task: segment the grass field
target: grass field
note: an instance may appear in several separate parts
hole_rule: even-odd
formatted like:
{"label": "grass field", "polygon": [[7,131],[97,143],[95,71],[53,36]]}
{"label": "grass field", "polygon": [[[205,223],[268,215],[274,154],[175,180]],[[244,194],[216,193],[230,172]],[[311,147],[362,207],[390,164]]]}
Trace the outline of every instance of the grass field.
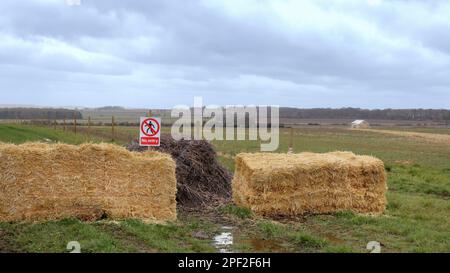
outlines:
{"label": "grass field", "polygon": [[[374,155],[384,161],[388,175],[388,206],[385,215],[377,217],[358,215],[350,212],[283,219],[263,219],[254,215],[250,211],[229,204],[204,213],[190,214],[182,212],[179,221],[165,225],[146,224],[136,220],[130,220],[113,223],[105,221],[87,223],[72,219],[59,221],[29,224],[23,223],[0,223],[0,251],[53,252],[66,252],[67,241],[80,241],[83,252],[207,252],[218,251],[211,238],[223,231],[223,226],[231,226],[234,242],[230,250],[251,252],[368,252],[366,246],[369,241],[381,242],[382,252],[450,252],[450,146],[445,143],[434,143],[403,135],[387,135],[374,132],[349,130],[345,128],[312,126],[294,129],[294,152],[310,151],[321,152],[340,150],[352,151],[358,154]],[[78,135],[48,128],[16,125],[0,125],[0,141],[18,143],[26,141],[58,141],[77,144],[86,141],[110,141],[110,127],[94,127],[88,136],[85,128],[81,128]],[[234,156],[240,152],[259,152],[259,141],[214,141],[221,162],[232,171],[234,167]],[[115,143],[122,144],[136,136],[136,128],[117,127]],[[289,129],[281,129],[279,153],[288,150]],[[447,134],[447,129],[426,129],[428,133]],[[412,131],[421,132],[425,130],[411,128]]]}
{"label": "grass field", "polygon": [[435,134],[443,134],[450,135],[450,124],[449,126],[431,127],[425,126],[427,127],[407,126],[391,126],[387,127],[385,126],[375,127],[376,129],[387,130],[401,131],[412,132],[432,133]]}
{"label": "grass field", "polygon": [[61,130],[53,130],[48,128],[35,126],[11,125],[4,125],[0,124],[0,141],[10,143],[22,143],[28,141],[51,142],[61,142],[73,144],[79,144],[84,142],[88,140],[87,136],[79,134],[78,135],[71,132],[65,132]]}

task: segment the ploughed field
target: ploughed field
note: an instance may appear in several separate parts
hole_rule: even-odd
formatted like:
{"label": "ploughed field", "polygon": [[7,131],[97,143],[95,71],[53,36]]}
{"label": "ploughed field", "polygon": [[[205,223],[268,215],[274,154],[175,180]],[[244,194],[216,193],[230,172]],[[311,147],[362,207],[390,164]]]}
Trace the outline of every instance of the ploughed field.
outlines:
{"label": "ploughed field", "polygon": [[[106,220],[87,222],[71,219],[34,223],[0,222],[0,252],[69,252],[66,248],[69,241],[79,241],[82,252],[205,252],[228,251],[259,252],[370,252],[366,248],[369,241],[380,242],[382,252],[450,252],[450,145],[444,141],[431,141],[435,139],[447,139],[449,128],[387,128],[390,132],[379,132],[386,128],[379,128],[375,131],[365,130],[350,130],[344,127],[306,126],[293,129],[293,152],[316,152],[349,151],[361,155],[372,155],[383,160],[388,176],[387,209],[384,215],[375,217],[345,212],[322,215],[310,215],[282,218],[264,218],[255,215],[248,210],[229,203],[217,204],[205,210],[180,210],[178,220],[167,224],[147,223],[132,219],[113,222]],[[0,142],[22,143],[28,141],[55,142],[78,144],[88,141],[95,142],[113,142],[121,145],[127,143],[137,135],[137,127],[116,127],[114,141],[111,136],[111,127],[94,126],[89,130],[84,126],[80,126],[76,135],[69,126],[64,132],[60,126],[55,130],[51,127],[2,124],[0,128]],[[234,157],[241,152],[259,152],[260,141],[213,141],[221,163],[234,172]],[[287,152],[291,130],[281,128],[279,152]],[[428,137],[424,134],[444,134],[444,138]],[[391,132],[417,132],[422,134],[409,134]],[[220,240],[228,236],[227,244]]]}

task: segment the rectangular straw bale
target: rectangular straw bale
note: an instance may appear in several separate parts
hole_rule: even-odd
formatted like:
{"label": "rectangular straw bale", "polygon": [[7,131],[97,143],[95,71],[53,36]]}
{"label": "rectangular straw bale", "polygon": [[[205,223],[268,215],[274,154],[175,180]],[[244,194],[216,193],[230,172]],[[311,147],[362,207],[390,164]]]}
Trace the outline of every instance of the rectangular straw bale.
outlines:
{"label": "rectangular straw bale", "polygon": [[378,214],[384,212],[386,204],[385,193],[387,189],[386,180],[386,175],[383,162],[375,157],[367,156],[358,156],[350,152],[333,152],[324,154],[310,153],[291,154],[257,153],[253,154],[245,153],[238,154],[235,160],[236,164],[235,173],[232,183],[233,193],[233,199],[236,204],[246,207],[261,215],[286,215],[326,213],[347,210],[362,213],[371,213]]}
{"label": "rectangular straw bale", "polygon": [[84,144],[79,146],[60,144],[26,143],[21,145],[5,144],[0,144],[0,221],[41,220],[51,220],[69,217],[85,217],[100,212],[112,219],[137,218],[147,220],[159,220],[163,221],[176,219],[176,189],[175,164],[170,155],[157,152],[136,153],[128,151],[124,148],[110,144]]}

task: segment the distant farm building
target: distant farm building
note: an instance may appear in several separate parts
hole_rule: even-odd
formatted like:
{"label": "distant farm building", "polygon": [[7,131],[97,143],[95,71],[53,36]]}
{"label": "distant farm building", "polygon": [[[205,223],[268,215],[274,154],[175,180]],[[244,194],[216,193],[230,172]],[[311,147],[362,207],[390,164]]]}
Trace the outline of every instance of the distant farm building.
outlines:
{"label": "distant farm building", "polygon": [[370,126],[368,122],[364,120],[356,120],[351,123],[351,128],[369,128]]}

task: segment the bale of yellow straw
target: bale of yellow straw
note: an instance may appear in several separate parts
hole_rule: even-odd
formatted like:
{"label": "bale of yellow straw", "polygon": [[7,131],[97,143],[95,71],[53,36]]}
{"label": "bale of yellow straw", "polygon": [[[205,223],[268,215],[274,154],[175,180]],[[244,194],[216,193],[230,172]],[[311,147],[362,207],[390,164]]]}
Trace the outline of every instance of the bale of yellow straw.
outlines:
{"label": "bale of yellow straw", "polygon": [[386,175],[383,162],[375,157],[367,156],[358,156],[350,152],[332,152],[323,154],[311,153],[290,154],[258,153],[253,154],[245,153],[237,154],[235,173],[232,183],[234,202],[238,205],[246,207],[259,214],[272,216],[277,215],[315,214],[348,210],[360,213],[369,213],[378,214],[384,212],[387,203],[385,193],[387,189],[386,180]]}
{"label": "bale of yellow straw", "polygon": [[175,164],[169,155],[156,152],[138,153],[130,152],[120,146],[109,144],[84,144],[79,146],[60,144],[26,143],[21,145],[5,144],[0,144],[0,221],[18,221],[51,220],[69,217],[91,218],[106,217],[113,219],[136,218],[147,220],[159,220],[164,221],[176,219],[176,189]]}

